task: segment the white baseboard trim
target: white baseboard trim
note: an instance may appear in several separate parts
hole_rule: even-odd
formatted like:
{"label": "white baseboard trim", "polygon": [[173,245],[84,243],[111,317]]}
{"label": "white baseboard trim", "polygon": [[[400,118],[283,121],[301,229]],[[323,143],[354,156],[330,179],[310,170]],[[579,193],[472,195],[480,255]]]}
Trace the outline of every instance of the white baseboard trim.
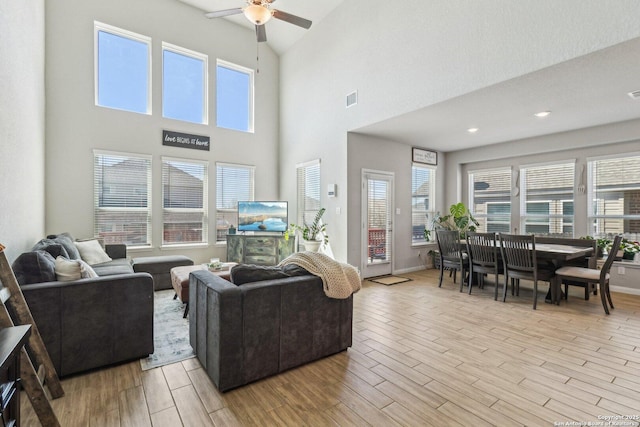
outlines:
{"label": "white baseboard trim", "polygon": [[631,288],[622,286],[611,286],[610,284],[610,291],[628,294],[636,295],[640,295],[640,289]]}
{"label": "white baseboard trim", "polygon": [[413,267],[402,269],[398,269],[393,271],[392,274],[396,275],[398,274],[402,274],[420,271],[425,270],[425,267],[423,266],[415,266],[417,267]]}

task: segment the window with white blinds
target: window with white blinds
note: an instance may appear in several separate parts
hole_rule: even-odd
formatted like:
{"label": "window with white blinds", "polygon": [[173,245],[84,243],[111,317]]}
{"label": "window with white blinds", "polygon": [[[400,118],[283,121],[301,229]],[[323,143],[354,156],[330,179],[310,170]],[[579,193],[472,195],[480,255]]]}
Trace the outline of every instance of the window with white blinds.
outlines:
{"label": "window with white blinds", "polygon": [[511,229],[511,168],[498,168],[496,169],[473,171],[468,173],[469,181],[469,209],[473,216],[479,223],[477,230],[479,232],[509,233]]}
{"label": "window with white blinds", "polygon": [[575,161],[562,163],[521,167],[520,175],[521,193],[521,229],[525,234],[548,235],[566,237],[573,237],[574,199]]}
{"label": "window with white blinds", "polygon": [[[431,167],[416,164],[412,164],[412,170],[411,193],[412,219],[412,243],[413,245],[426,243],[424,232],[425,228],[429,229],[435,210],[435,183],[436,169]],[[431,235],[431,240],[435,239],[435,235]]]}
{"label": "window with white blinds", "polygon": [[255,167],[244,165],[217,163],[216,166],[216,241],[219,243],[225,243],[228,228],[232,225],[237,228],[237,215],[238,201],[254,201],[254,183]]}
{"label": "window with white blinds", "polygon": [[297,165],[296,171],[297,175],[297,218],[296,223],[300,225],[305,223],[310,224],[313,220],[320,207],[320,199],[321,195],[320,182],[320,159]]}
{"label": "window with white blinds", "polygon": [[614,158],[594,159],[588,161],[588,216],[591,235],[601,237],[613,234],[623,233],[627,239],[638,241],[640,237],[640,154],[631,154]]}
{"label": "window with white blinds", "polygon": [[207,212],[208,202],[208,162],[177,159],[162,157],[162,164],[163,226],[163,245],[187,244],[208,243],[208,216]]}
{"label": "window with white blinds", "polygon": [[105,243],[112,244],[118,243],[125,244],[130,247],[146,247],[151,246],[151,156],[117,153],[94,150],[94,234],[103,238]]}

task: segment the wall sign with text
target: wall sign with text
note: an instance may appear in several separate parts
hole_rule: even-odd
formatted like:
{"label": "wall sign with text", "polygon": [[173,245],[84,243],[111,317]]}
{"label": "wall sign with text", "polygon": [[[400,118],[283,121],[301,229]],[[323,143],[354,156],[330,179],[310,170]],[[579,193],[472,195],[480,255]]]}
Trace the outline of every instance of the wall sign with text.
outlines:
{"label": "wall sign with text", "polygon": [[412,150],[412,161],[418,163],[422,163],[432,165],[437,165],[437,152],[413,147]]}
{"label": "wall sign with text", "polygon": [[203,150],[210,151],[210,136],[203,136],[163,130],[163,145],[186,148]]}

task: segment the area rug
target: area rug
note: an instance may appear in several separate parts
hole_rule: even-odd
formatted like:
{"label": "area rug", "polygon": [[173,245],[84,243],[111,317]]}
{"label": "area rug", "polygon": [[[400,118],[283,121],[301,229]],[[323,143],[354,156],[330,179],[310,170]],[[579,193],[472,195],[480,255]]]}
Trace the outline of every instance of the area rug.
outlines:
{"label": "area rug", "polygon": [[368,279],[369,281],[389,286],[406,282],[410,281],[413,279],[398,276],[388,275],[389,276],[384,276],[372,278]]}
{"label": "area rug", "polygon": [[173,297],[175,294],[173,290],[162,290],[154,292],[154,353],[148,357],[140,360],[142,370],[146,370],[181,361],[195,356],[192,348],[189,343],[189,326],[188,319],[183,318],[184,306],[178,299],[174,300]]}

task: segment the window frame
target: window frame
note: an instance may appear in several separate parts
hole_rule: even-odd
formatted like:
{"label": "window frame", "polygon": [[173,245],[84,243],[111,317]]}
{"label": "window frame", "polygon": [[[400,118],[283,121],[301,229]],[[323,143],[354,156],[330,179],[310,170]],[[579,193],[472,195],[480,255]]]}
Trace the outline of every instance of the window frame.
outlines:
{"label": "window frame", "polygon": [[[504,204],[508,204],[511,206],[513,174],[513,166],[507,166],[505,167],[500,167],[472,170],[467,172],[468,193],[468,204],[470,212],[476,220],[484,219],[486,232],[489,232],[488,229],[489,224],[505,224],[505,221],[497,221],[492,219],[493,215],[489,215],[489,206],[495,206]],[[485,214],[477,212],[475,208],[475,181],[474,176],[477,174],[489,174],[492,173],[499,174],[504,173],[508,173],[509,177],[509,201],[486,201],[487,211]],[[507,232],[511,232],[512,222],[512,210],[510,209]]]}
{"label": "window frame", "polygon": [[[162,207],[162,248],[183,247],[208,246],[208,194],[209,172],[209,163],[208,161],[161,156]],[[164,205],[165,201],[165,185],[164,178],[165,165],[171,162],[196,165],[204,167],[204,174],[202,186],[202,208],[179,208],[167,207]],[[169,242],[165,241],[165,212],[184,213],[202,213],[202,241],[181,241]]]}
{"label": "window frame", "polygon": [[[414,229],[415,225],[413,219],[416,214],[420,215],[425,213],[426,217],[424,228],[429,230],[430,224],[436,212],[437,189],[436,185],[437,177],[437,166],[433,166],[420,163],[412,162],[411,167],[411,186],[410,190],[411,208],[411,246],[421,246],[435,242],[435,233],[431,233],[430,240],[424,239],[424,233],[421,239],[414,239]],[[429,170],[429,173],[432,178],[429,183],[429,206],[432,210],[422,209],[416,209],[413,200],[419,196],[413,196],[413,177],[415,168]]]}
{"label": "window frame", "polygon": [[[208,55],[165,42],[163,40],[161,49],[162,55],[162,117],[167,119],[176,120],[188,123],[192,123],[208,125],[209,112],[208,89]],[[202,97],[203,99],[201,122],[196,122],[179,118],[171,117],[165,115],[165,60],[165,51],[202,61],[203,65]]]}
{"label": "window frame", "polygon": [[[152,232],[153,227],[152,214],[152,156],[144,154],[119,152],[95,149],[93,151],[93,163],[94,167],[93,176],[94,201],[93,206],[94,207],[93,220],[94,236],[100,236],[99,224],[97,218],[98,212],[117,212],[121,211],[138,212],[147,212],[146,229],[146,243],[141,245],[129,245],[125,242],[121,242],[127,246],[127,249],[150,249],[153,245]],[[109,156],[115,158],[143,160],[148,163],[146,173],[147,202],[146,200],[147,207],[100,207],[100,194],[104,194],[104,190],[105,186],[103,181],[101,188],[103,193],[98,192],[99,186],[96,181],[97,173],[96,168],[98,157]],[[110,194],[112,186],[106,186]]]}
{"label": "window frame", "polygon": [[[127,30],[97,21],[94,21],[94,105],[100,107],[140,114],[152,115],[152,38],[144,35]],[[146,111],[143,112],[99,104],[99,32],[102,31],[117,36],[143,43],[147,45],[147,90]]]}
{"label": "window frame", "polygon": [[[322,192],[321,179],[321,159],[315,159],[313,160],[296,165],[296,193],[297,197],[296,210],[296,223],[301,225],[311,221],[321,207]],[[318,194],[318,207],[313,209],[306,209],[307,189],[307,184],[306,180],[307,172],[309,168],[317,168],[317,178],[318,186],[317,190]],[[301,181],[304,179],[304,184],[302,188],[300,187]],[[304,174],[304,178],[301,179],[301,174]]]}
{"label": "window frame", "polygon": [[219,239],[218,224],[220,214],[231,214],[235,213],[235,220],[230,224],[237,228],[237,221],[238,219],[237,214],[238,210],[237,203],[240,199],[236,200],[236,204],[235,208],[220,208],[218,205],[220,195],[218,191],[219,181],[219,168],[230,168],[245,169],[250,172],[250,186],[249,190],[250,198],[241,200],[255,201],[255,173],[256,167],[253,165],[249,165],[220,162],[216,162],[216,208],[215,206],[216,213],[215,217],[216,225],[216,232],[215,245],[226,245],[226,233],[223,235],[225,236],[224,240]]}
{"label": "window frame", "polygon": [[[227,61],[217,58],[216,61],[216,127],[218,128],[241,132],[248,133],[255,133],[255,70]],[[248,126],[247,130],[238,129],[222,126],[218,122],[218,112],[220,109],[220,105],[218,105],[218,86],[219,82],[218,77],[218,68],[220,67],[249,75],[248,102]]]}

